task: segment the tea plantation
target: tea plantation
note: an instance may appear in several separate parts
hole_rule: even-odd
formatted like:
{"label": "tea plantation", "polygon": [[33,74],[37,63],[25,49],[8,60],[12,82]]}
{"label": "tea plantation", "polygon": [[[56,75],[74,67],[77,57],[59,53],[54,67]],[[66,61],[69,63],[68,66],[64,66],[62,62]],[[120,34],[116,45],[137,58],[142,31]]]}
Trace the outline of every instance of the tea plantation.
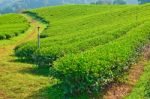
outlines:
{"label": "tea plantation", "polygon": [[15,50],[15,55],[21,58],[29,60],[38,61],[41,67],[50,66],[50,75],[60,80],[62,86],[60,88],[63,90],[64,94],[75,95],[85,93],[91,93],[98,92],[104,88],[107,85],[115,80],[117,80],[123,76],[125,71],[129,69],[132,64],[136,62],[144,47],[149,43],[150,35],[150,4],[145,4],[147,5],[133,6],[128,5],[122,6],[118,5],[114,6],[102,5],[70,5],[49,7],[31,10],[25,12],[27,14],[40,19],[47,24],[47,28],[41,34],[41,47],[38,49],[35,41],[33,41],[17,46]]}
{"label": "tea plantation", "polygon": [[23,33],[28,29],[29,25],[27,21],[23,16],[16,14],[4,14],[6,15],[1,15],[0,18],[0,40],[7,39],[9,39],[13,37],[17,36],[22,33]]}

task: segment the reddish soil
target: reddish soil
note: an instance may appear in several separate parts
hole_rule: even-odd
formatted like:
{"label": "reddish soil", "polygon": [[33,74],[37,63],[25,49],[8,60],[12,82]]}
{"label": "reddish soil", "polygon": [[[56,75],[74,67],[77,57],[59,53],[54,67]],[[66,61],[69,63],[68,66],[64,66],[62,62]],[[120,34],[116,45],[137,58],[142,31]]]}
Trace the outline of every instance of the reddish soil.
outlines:
{"label": "reddish soil", "polygon": [[0,91],[0,99],[8,99],[2,91]]}

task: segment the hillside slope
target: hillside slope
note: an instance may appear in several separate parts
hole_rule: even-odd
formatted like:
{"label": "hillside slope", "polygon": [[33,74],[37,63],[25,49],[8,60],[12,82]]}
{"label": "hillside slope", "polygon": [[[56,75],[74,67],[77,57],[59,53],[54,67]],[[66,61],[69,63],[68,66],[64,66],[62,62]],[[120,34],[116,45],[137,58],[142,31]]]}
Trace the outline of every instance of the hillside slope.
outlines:
{"label": "hillside slope", "polygon": [[57,78],[62,81],[61,87],[65,94],[76,94],[98,92],[104,88],[108,84],[112,82],[121,78],[125,71],[129,69],[132,64],[136,62],[144,47],[148,44],[150,36],[150,11],[149,13],[150,7],[148,3],[147,5],[137,6],[111,6],[103,5],[105,6],[91,5],[73,5],[50,7],[37,9],[25,12],[28,14],[35,17],[40,17],[47,22],[48,26],[46,30],[41,34],[41,48],[37,50],[36,42],[34,41],[21,45],[16,48],[16,55],[24,59],[31,60],[38,60],[41,66],[51,66],[51,75]]}
{"label": "hillside slope", "polygon": [[0,18],[0,40],[7,39],[9,39],[13,37],[17,36],[22,33],[23,33],[29,28],[29,24],[25,18],[23,16],[15,14],[7,14],[5,15],[1,15]]}

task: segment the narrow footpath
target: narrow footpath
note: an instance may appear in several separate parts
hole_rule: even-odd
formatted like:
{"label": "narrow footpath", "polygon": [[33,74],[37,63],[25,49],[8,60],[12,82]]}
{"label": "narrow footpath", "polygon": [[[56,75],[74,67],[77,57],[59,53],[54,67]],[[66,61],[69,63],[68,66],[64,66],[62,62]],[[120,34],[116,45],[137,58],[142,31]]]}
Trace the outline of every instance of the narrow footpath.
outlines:
{"label": "narrow footpath", "polygon": [[[22,15],[25,17],[26,17],[30,24],[30,27],[28,31],[26,31],[26,33],[19,35],[21,36],[16,37],[15,41],[11,40],[7,42],[9,43],[0,46],[0,99],[23,99],[28,98],[28,99],[36,92],[49,84],[49,80],[47,76],[39,75],[37,75],[32,72],[36,71],[34,69],[37,67],[32,64],[22,63],[18,61],[16,61],[17,57],[14,56],[14,49],[16,46],[26,42],[32,40],[36,39],[37,35],[37,29],[38,25],[40,28],[40,32],[42,32],[46,27],[46,25],[26,15]],[[0,43],[4,43],[2,42],[4,41],[0,42]]]}

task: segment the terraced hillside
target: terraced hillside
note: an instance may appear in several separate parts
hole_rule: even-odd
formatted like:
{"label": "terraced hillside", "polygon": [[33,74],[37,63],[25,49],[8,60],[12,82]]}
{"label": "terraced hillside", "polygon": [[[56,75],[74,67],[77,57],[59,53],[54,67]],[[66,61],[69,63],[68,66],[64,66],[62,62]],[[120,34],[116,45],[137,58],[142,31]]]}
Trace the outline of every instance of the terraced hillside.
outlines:
{"label": "terraced hillside", "polygon": [[16,48],[15,54],[23,59],[38,60],[41,66],[45,66],[50,65],[50,74],[60,80],[62,86],[60,87],[66,95],[77,95],[77,94],[98,92],[104,88],[105,86],[114,81],[120,79],[123,75],[125,71],[128,71],[131,65],[136,62],[144,47],[149,43],[150,33],[150,11],[150,6],[148,3],[147,5],[135,6],[114,6],[82,5],[71,5],[50,7],[37,9],[25,12],[32,16],[41,18],[48,24],[47,28],[41,35],[41,48],[37,49],[36,42],[32,41],[21,45]]}
{"label": "terraced hillside", "polygon": [[29,24],[26,19],[22,16],[17,14],[7,14],[5,15],[1,15],[0,18],[0,40],[5,39],[9,39],[13,37],[17,36],[22,33],[23,33],[29,28]]}
{"label": "terraced hillside", "polygon": [[[41,53],[40,56],[42,58],[47,62],[45,59],[45,55],[42,55],[42,50],[47,50],[46,52],[48,58],[52,58],[52,62],[57,57],[62,56],[67,53],[76,53],[84,51],[92,47],[99,46],[97,45],[102,45],[117,38],[123,34],[131,28],[136,26],[138,22],[135,19],[135,13],[132,14],[125,22],[123,17],[122,19],[121,17],[120,22],[117,17],[120,17],[121,12],[123,14],[122,16],[126,17],[121,11],[120,13],[121,10],[126,11],[126,9],[133,8],[131,5],[131,7],[123,6],[100,6],[90,5],[91,6],[80,5],[74,6],[76,5],[73,6],[67,6],[53,7],[49,7],[52,9],[48,10],[47,9],[47,8],[40,9],[33,11],[34,14],[34,12],[45,19],[49,23],[48,27],[41,35],[42,39],[41,44],[42,48],[38,51],[35,51],[36,45],[34,45],[35,43],[26,45],[20,49],[17,50],[16,54],[19,56],[29,56],[32,54],[37,54],[36,52]],[[24,51],[29,51],[25,48],[30,48],[30,53]],[[118,10],[120,12],[115,15],[114,12],[115,14]],[[130,10],[126,13],[131,14]],[[70,9],[74,9],[72,11],[68,10]],[[133,22],[127,22],[131,20]],[[45,42],[49,42],[50,43],[45,43]],[[45,48],[45,46],[47,47],[49,48]],[[117,22],[115,20],[116,18]],[[70,11],[71,13],[68,12]],[[91,27],[93,28],[88,28]],[[110,34],[109,36],[107,35]],[[101,37],[96,37],[99,36]],[[28,46],[30,47],[25,47]]]}

